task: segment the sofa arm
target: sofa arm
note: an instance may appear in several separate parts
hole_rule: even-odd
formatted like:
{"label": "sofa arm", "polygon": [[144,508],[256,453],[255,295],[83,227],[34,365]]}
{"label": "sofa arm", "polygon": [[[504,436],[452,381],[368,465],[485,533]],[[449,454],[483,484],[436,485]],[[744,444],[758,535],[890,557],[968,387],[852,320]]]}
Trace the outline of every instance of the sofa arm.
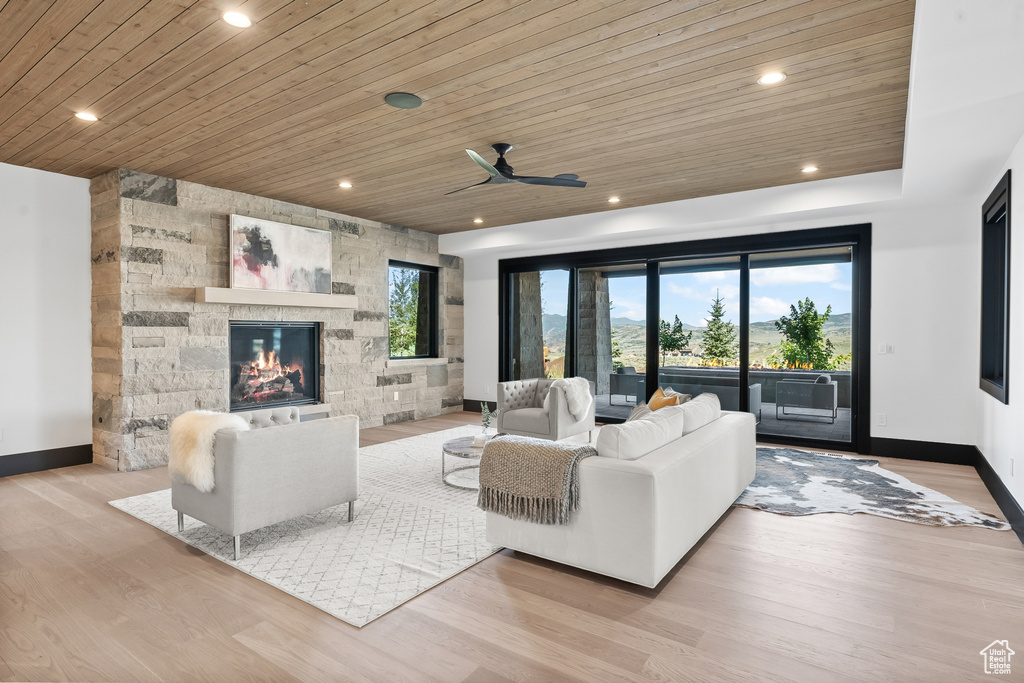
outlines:
{"label": "sofa arm", "polygon": [[567,399],[562,391],[554,390],[549,393],[548,410],[550,425],[550,432],[556,441],[595,428],[595,419],[596,403],[593,399],[593,390],[591,394],[591,401],[588,414],[581,419],[577,419],[569,412]]}
{"label": "sofa arm", "polygon": [[837,382],[832,381],[828,383],[815,383],[811,385],[811,407],[817,409],[834,410],[838,404],[838,399]]}

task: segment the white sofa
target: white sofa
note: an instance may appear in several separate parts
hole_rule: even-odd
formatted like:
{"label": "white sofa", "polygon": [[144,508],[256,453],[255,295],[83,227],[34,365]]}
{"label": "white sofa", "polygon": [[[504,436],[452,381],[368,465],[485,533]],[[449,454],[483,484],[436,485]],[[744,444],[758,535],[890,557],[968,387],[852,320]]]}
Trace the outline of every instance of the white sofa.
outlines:
{"label": "white sofa", "polygon": [[486,537],[490,543],[651,588],[663,578],[726,511],[753,480],[755,472],[755,418],[752,414],[720,411],[718,399],[711,393],[680,406],[663,408],[646,419],[602,427],[596,445],[599,455],[582,460],[579,467],[580,505],[568,525],[554,526],[515,520],[488,512]]}

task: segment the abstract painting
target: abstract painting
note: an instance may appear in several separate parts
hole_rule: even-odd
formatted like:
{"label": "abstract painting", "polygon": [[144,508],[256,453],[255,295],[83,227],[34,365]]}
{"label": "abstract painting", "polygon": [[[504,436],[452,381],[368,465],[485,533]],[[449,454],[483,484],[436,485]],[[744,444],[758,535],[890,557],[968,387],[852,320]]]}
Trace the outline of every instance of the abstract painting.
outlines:
{"label": "abstract painting", "polygon": [[332,294],[331,276],[331,232],[237,215],[230,215],[232,261],[230,287],[235,288]]}

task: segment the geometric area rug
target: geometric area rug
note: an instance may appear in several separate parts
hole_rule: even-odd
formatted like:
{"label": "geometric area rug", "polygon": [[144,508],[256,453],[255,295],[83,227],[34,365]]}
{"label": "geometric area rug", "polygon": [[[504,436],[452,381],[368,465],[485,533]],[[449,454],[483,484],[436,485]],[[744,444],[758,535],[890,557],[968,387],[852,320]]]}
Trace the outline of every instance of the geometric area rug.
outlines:
{"label": "geometric area rug", "polygon": [[966,525],[1008,531],[1011,526],[1001,519],[958,502],[941,493],[913,483],[904,477],[881,467],[877,460],[815,453],[786,448],[757,447],[757,477],[734,504],[786,515],[805,515],[832,512],[851,514],[859,512],[921,524],[943,526]]}
{"label": "geometric area rug", "polygon": [[359,456],[360,493],[353,522],[347,523],[347,503],[241,535],[240,560],[233,560],[233,538],[186,515],[184,532],[178,533],[176,513],[170,506],[170,489],[113,501],[109,504],[246,573],[359,628],[500,550],[485,541],[485,513],[476,506],[478,492],[450,487],[441,482],[441,445],[444,440],[479,433],[480,427],[464,426],[361,448]]}

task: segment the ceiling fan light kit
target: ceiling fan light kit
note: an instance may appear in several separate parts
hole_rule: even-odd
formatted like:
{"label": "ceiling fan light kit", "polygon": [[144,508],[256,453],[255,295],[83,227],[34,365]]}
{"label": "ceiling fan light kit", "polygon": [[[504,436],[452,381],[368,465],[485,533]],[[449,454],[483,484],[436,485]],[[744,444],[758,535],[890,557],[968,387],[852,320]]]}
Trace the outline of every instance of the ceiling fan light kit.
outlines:
{"label": "ceiling fan light kit", "polygon": [[553,177],[517,176],[512,168],[505,159],[505,155],[514,147],[507,143],[495,143],[490,146],[498,153],[498,160],[492,165],[477,153],[469,149],[465,150],[470,157],[489,174],[489,178],[480,183],[445,193],[449,195],[486,184],[504,184],[516,182],[533,185],[583,188],[588,183],[578,180],[579,176],[575,174],[559,174]]}

